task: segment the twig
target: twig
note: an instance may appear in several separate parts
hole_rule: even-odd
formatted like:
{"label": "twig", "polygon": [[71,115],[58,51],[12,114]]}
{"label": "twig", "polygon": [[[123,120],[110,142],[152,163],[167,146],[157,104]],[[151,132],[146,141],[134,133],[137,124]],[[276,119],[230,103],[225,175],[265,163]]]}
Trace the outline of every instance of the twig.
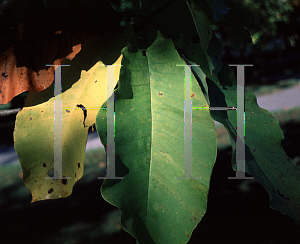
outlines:
{"label": "twig", "polygon": [[22,108],[17,108],[15,109],[10,109],[0,110],[0,117],[8,116],[9,115],[18,113],[21,109]]}

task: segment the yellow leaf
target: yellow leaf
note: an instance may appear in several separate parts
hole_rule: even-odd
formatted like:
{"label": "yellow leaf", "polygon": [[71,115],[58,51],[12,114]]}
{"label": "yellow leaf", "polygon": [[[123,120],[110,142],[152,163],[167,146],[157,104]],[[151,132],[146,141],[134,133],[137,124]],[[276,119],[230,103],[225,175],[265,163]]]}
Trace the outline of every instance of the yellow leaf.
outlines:
{"label": "yellow leaf", "polygon": [[[62,67],[62,81],[63,93],[61,94],[62,106],[62,141],[58,138],[54,138],[54,101],[60,101],[58,96],[54,98],[54,83],[47,89],[41,92],[30,92],[26,100],[24,107],[17,115],[14,134],[15,148],[19,158],[23,171],[23,178],[25,185],[32,193],[32,202],[47,199],[54,199],[62,197],[68,197],[71,193],[75,182],[81,178],[83,174],[85,152],[88,130],[95,122],[97,113],[101,106],[107,99],[107,67],[103,66],[103,62],[97,62],[90,70],[81,72],[81,78],[74,83],[76,76],[72,75],[72,67]],[[49,170],[54,170],[54,157],[59,156],[59,149],[62,148],[62,177],[70,177],[70,179],[44,179],[54,175],[48,175]],[[118,81],[122,54],[114,65],[115,86]],[[75,106],[80,105],[86,108],[87,113],[86,118],[82,109]],[[58,143],[54,143],[54,139],[58,140]],[[53,145],[57,145],[56,149]]]}

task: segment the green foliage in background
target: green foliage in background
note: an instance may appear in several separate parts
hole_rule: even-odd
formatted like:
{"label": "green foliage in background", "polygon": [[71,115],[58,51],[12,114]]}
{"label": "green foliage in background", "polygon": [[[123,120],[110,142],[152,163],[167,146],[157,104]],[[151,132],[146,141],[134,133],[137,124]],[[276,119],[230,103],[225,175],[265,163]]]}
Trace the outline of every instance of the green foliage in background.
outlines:
{"label": "green foliage in background", "polygon": [[[299,28],[295,27],[300,25],[300,20],[299,16],[300,10],[300,0],[272,0],[268,1],[260,0],[233,0],[234,4],[244,10],[243,22],[248,20],[252,23],[245,27],[250,30],[253,43],[257,49],[283,50],[290,46],[295,47],[297,41],[300,42]],[[228,42],[232,40],[232,36],[224,37]],[[275,39],[279,40],[280,44],[274,45],[274,41]],[[236,45],[241,46],[242,43],[235,43]],[[230,28],[226,24],[224,28]],[[224,31],[223,29],[219,31]]]}
{"label": "green foliage in background", "polygon": [[[282,30],[280,30],[282,24],[287,25],[293,25],[291,18],[292,15],[295,10],[293,6],[293,2],[297,2],[298,1],[280,0],[261,1],[246,0],[242,0],[242,1],[249,12],[253,14],[256,22],[260,24],[260,28],[257,32],[253,33],[253,38],[254,44],[260,44],[263,48],[271,37],[278,36]],[[289,40],[292,47],[297,33],[291,33],[291,36],[286,36]]]}

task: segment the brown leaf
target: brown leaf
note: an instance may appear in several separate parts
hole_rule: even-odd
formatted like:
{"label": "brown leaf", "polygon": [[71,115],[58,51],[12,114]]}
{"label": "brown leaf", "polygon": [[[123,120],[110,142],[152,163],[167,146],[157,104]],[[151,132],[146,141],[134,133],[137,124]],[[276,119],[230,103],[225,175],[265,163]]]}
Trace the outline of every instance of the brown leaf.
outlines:
{"label": "brown leaf", "polygon": [[[5,104],[12,100],[12,98],[26,91],[34,91],[39,92],[48,88],[52,83],[54,79],[54,66],[45,66],[45,64],[54,64],[59,65],[67,58],[72,60],[81,49],[81,43],[72,47],[73,50],[64,57],[55,59],[56,54],[61,51],[57,46],[57,41],[55,37],[47,45],[45,39],[30,43],[23,43],[11,46],[4,54],[0,56],[0,68],[3,76],[0,79],[0,104]],[[32,55],[36,53],[36,56]]]}
{"label": "brown leaf", "polygon": [[120,18],[108,3],[104,1],[92,1],[85,3],[79,3],[66,2],[60,5],[56,8],[47,9],[34,14],[31,18],[19,24],[16,36],[16,43],[12,43],[9,49],[0,55],[0,95],[0,104],[7,104],[14,97],[25,91],[32,91],[39,92],[48,88],[52,83],[54,79],[54,66],[45,66],[48,64],[61,64],[67,58],[71,60],[80,52],[82,44],[87,40],[94,35],[103,36],[112,30],[111,28],[114,24]]}
{"label": "brown leaf", "polygon": [[39,92],[48,88],[52,83],[54,79],[54,66],[46,66],[46,64],[54,64],[59,65],[67,58],[72,60],[81,49],[81,44],[88,39],[91,35],[83,30],[78,29],[74,31],[65,31],[65,33],[60,32],[61,34],[52,33],[40,34],[34,39],[24,38],[23,33],[24,23],[19,24],[19,30],[17,37],[20,41],[13,45],[0,56],[0,69],[2,76],[0,79],[0,104],[6,104],[14,97],[23,92],[28,91],[34,91]]}

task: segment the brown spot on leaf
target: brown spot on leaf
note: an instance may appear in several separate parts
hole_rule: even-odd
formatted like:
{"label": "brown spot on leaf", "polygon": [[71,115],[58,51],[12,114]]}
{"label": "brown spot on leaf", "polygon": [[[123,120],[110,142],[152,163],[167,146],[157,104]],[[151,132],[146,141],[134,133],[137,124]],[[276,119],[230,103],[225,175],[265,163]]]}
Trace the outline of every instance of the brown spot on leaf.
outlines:
{"label": "brown spot on leaf", "polygon": [[97,83],[97,80],[95,80],[95,83]]}
{"label": "brown spot on leaf", "polygon": [[46,167],[47,166],[46,163],[43,163],[43,167]]}
{"label": "brown spot on leaf", "polygon": [[187,238],[189,238],[189,234],[187,234]]}
{"label": "brown spot on leaf", "polygon": [[50,194],[54,191],[52,187],[51,189],[48,190],[48,194]]}
{"label": "brown spot on leaf", "polygon": [[[68,179],[63,179],[61,180],[63,185],[66,185],[68,183],[67,180]],[[63,177],[65,177],[64,175]]]}
{"label": "brown spot on leaf", "polygon": [[75,172],[75,176],[76,178],[76,174]]}
{"label": "brown spot on leaf", "polygon": [[42,114],[44,111],[41,111]]}
{"label": "brown spot on leaf", "polygon": [[191,97],[194,97],[195,95],[195,93],[192,93]]}

